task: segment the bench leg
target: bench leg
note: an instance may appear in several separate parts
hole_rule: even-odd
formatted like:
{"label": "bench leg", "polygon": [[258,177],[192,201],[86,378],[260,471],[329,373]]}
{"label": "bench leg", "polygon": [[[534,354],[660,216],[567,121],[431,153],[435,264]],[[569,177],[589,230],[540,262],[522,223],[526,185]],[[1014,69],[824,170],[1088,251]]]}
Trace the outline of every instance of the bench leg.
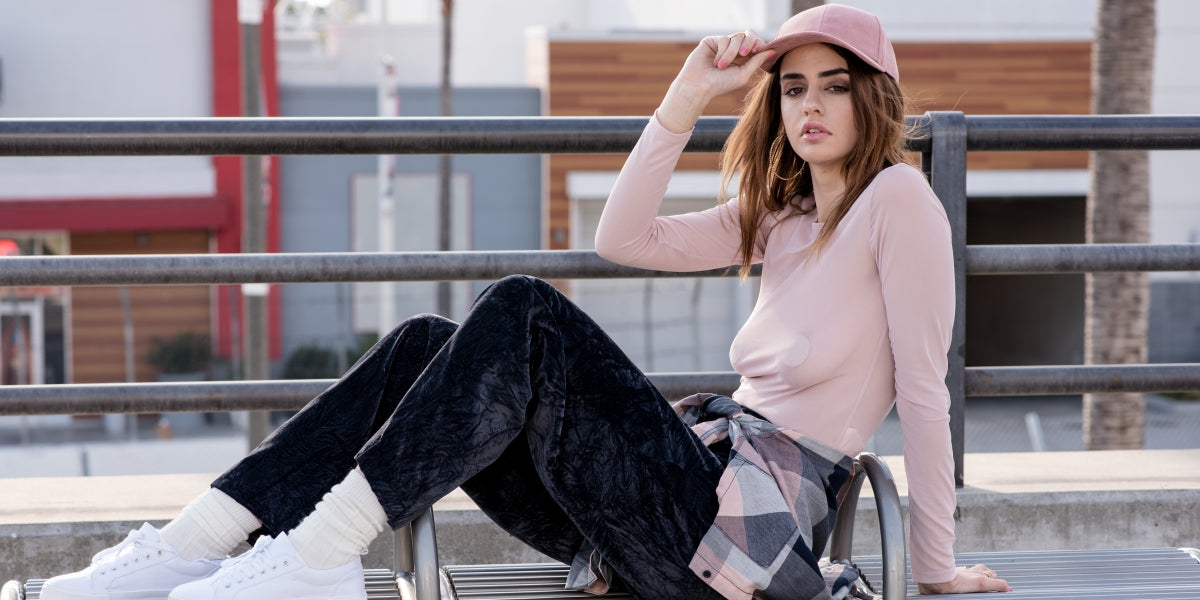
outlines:
{"label": "bench leg", "polygon": [[5,583],[4,583],[2,588],[0,588],[0,600],[24,600],[24,585],[20,582],[15,580],[11,580]]}

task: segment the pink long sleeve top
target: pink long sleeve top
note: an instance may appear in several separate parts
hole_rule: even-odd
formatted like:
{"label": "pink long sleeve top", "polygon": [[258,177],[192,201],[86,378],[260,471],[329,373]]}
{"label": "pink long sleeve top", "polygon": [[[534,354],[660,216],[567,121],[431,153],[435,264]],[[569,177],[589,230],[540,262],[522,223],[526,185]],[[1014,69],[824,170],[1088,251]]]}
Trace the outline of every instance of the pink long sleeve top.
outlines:
{"label": "pink long sleeve top", "polygon": [[[910,561],[914,580],[925,583],[947,582],[956,576],[953,553],[955,496],[949,426],[949,394],[944,382],[954,313],[954,281],[950,231],[944,209],[919,171],[904,164],[881,171],[849,210],[824,248],[810,259],[808,251],[823,226],[815,210],[800,216],[794,208],[771,215],[760,225],[752,261],[763,265],[757,303],[732,343],[729,360],[742,379],[732,398],[779,425],[791,428],[852,456],[863,451],[869,438],[895,404],[900,418],[909,491]],[[674,216],[656,216],[669,180],[690,133],[672,134],[653,117],[618,177],[595,234],[598,254],[620,264],[659,270],[698,271],[740,263],[737,200],[704,211]],[[808,209],[815,203],[809,197],[801,202]]]}

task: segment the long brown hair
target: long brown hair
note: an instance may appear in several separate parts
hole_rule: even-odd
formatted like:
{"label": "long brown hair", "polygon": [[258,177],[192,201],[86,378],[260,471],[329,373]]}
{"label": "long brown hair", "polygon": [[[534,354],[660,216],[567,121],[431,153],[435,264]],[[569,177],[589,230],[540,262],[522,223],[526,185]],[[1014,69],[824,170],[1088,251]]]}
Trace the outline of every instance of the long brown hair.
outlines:
{"label": "long brown hair", "polygon": [[[783,60],[778,60],[770,73],[762,73],[752,85],[745,102],[742,116],[723,148],[720,161],[722,172],[721,201],[728,201],[725,191],[734,177],[740,174],[738,188],[741,241],[739,249],[742,278],[748,275],[759,229],[767,215],[794,206],[797,215],[811,212],[800,207],[799,198],[813,193],[811,173],[804,169],[804,162],[790,146],[781,117],[781,94],[779,66]],[[880,171],[892,165],[908,161],[904,148],[906,132],[905,118],[908,102],[898,84],[889,76],[869,66],[848,50],[831,45],[847,62],[850,73],[850,87],[855,124],[861,138],[844,161],[842,172],[847,184],[844,195],[836,200],[832,214],[826,215],[824,225],[811,248],[811,257],[825,245],[854,202]]]}

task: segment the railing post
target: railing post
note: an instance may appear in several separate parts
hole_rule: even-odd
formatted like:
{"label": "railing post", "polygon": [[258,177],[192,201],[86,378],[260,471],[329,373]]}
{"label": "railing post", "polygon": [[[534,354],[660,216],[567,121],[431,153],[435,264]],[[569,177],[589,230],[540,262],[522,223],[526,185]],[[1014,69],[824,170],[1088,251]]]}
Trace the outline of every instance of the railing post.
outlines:
{"label": "railing post", "polygon": [[944,205],[951,227],[955,277],[955,317],[948,359],[947,384],[951,398],[950,425],[954,457],[954,477],[957,488],[964,486],[963,471],[965,407],[965,353],[966,205],[967,129],[965,116],[962,112],[942,111],[926,112],[930,125],[931,140],[928,151],[922,153],[922,167],[935,193]]}
{"label": "railing post", "polygon": [[[243,284],[241,288],[243,301],[242,337],[244,366],[242,375],[249,380],[264,380],[269,378],[268,323],[267,286]],[[242,232],[241,247],[243,253],[261,253],[266,251],[266,232],[264,200],[263,157],[258,155],[242,156],[243,193],[242,204]],[[239,14],[243,57],[242,64],[242,83],[243,87],[242,110],[246,117],[261,117],[260,93],[261,87],[259,70],[260,56],[261,1],[247,4],[258,9]],[[269,435],[271,427],[269,412],[253,411],[248,414],[247,437],[247,452],[252,451]]]}

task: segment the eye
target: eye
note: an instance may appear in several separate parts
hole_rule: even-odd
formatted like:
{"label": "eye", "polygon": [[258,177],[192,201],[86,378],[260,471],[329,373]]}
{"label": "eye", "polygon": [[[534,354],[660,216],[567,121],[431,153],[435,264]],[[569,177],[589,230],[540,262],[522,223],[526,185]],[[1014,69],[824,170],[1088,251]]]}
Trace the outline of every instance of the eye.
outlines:
{"label": "eye", "polygon": [[794,96],[802,94],[806,91],[806,88],[802,86],[794,86],[784,90],[784,96]]}
{"label": "eye", "polygon": [[849,84],[836,83],[831,85],[826,88],[829,92],[840,94],[850,92]]}

